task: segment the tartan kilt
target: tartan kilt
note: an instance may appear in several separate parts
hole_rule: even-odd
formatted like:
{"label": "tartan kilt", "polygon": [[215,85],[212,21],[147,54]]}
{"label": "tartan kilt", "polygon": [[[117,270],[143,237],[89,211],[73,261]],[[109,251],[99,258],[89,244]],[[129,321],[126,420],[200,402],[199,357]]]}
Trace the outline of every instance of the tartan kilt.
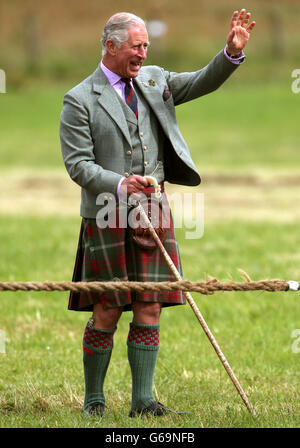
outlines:
{"label": "tartan kilt", "polygon": [[[95,219],[83,217],[81,226],[75,264],[72,281],[134,281],[143,282],[176,281],[175,277],[168,266],[160,250],[156,248],[152,251],[143,250],[135,244],[130,234],[129,228],[99,228]],[[182,291],[141,292],[127,291],[123,292],[106,292],[102,293],[92,292],[71,292],[69,297],[68,310],[91,311],[94,304],[101,303],[104,308],[123,307],[124,312],[131,310],[131,304],[133,300],[148,302],[160,302],[163,306],[180,305],[185,304],[185,298]],[[166,229],[166,238],[164,246],[180,274],[182,275],[182,269],[179,251],[173,227],[173,221],[171,216],[170,227]]]}

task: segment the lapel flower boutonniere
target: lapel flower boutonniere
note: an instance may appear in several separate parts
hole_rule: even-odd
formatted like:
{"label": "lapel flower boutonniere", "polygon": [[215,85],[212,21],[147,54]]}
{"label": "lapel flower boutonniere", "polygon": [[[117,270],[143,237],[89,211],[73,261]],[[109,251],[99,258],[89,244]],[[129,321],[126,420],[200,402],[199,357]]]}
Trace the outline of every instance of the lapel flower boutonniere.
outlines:
{"label": "lapel flower boutonniere", "polygon": [[149,79],[148,84],[149,82],[149,86],[155,86],[156,83],[155,82],[153,79]]}

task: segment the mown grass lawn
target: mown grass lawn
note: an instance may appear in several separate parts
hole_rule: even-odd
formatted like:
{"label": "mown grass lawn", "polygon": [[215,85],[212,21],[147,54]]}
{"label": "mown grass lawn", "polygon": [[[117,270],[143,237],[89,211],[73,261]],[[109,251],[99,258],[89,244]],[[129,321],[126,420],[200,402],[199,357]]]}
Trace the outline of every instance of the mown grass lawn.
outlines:
{"label": "mown grass lawn", "polygon": [[[242,77],[246,71],[242,66],[240,74],[235,72],[230,80],[214,93],[177,107],[177,115],[181,131],[189,146],[194,160],[203,176],[206,171],[223,171],[239,173],[247,172],[254,173],[258,170],[274,170],[279,171],[284,168],[294,171],[300,166],[298,121],[299,95],[292,93],[290,83],[291,79],[288,73],[286,81],[262,81],[255,83]],[[1,165],[3,169],[61,169],[63,165],[61,156],[58,130],[63,96],[75,83],[59,85],[43,84],[30,85],[21,90],[13,90],[2,96],[0,106],[1,138]]]}
{"label": "mown grass lawn", "polygon": [[[84,392],[83,383],[81,341],[83,330],[89,314],[66,311],[68,293],[22,292],[2,292],[0,326],[6,335],[6,354],[0,354],[1,371],[0,380],[0,427],[60,427],[149,428],[254,427],[298,427],[300,423],[299,408],[299,353],[292,352],[292,331],[300,327],[298,293],[223,293],[207,296],[193,293],[194,298],[229,362],[260,417],[254,421],[243,404],[200,326],[189,305],[163,311],[161,321],[161,344],[155,378],[155,384],[159,400],[171,407],[190,411],[185,417],[167,416],[159,419],[127,418],[130,405],[130,372],[127,360],[126,341],[131,313],[123,314],[115,338],[115,345],[106,381],[106,391],[108,410],[103,421],[82,419],[81,408]],[[299,246],[300,238],[297,224],[226,222],[209,224],[201,240],[184,240],[184,230],[177,229],[186,280],[204,280],[206,272],[222,280],[242,280],[236,268],[243,268],[255,280],[266,278],[299,279],[294,248]],[[0,216],[0,278],[7,280],[67,280],[71,277],[80,222],[78,218],[7,216]]]}
{"label": "mown grass lawn", "polygon": [[[292,336],[294,329],[300,329],[299,293],[219,293],[212,296],[192,295],[259,416],[258,420],[252,420],[200,326],[189,305],[164,310],[161,319],[161,344],[155,376],[155,385],[159,400],[172,408],[190,411],[185,417],[167,416],[160,419],[128,418],[131,391],[130,374],[126,351],[126,341],[131,313],[122,315],[115,337],[115,345],[105,385],[108,410],[103,420],[81,418],[81,409],[84,392],[81,341],[88,314],[67,311],[68,293],[20,292],[0,292],[0,328],[6,335],[5,354],[0,354],[0,427],[36,427],[171,428],[300,427],[299,390],[299,354],[292,350],[296,340]],[[291,92],[289,73],[286,83],[245,83],[236,76],[218,92],[178,108],[178,118],[181,130],[189,145],[194,159],[203,177],[210,172],[215,177],[223,173],[235,176],[260,172],[293,174],[294,182],[299,172],[298,96]],[[185,279],[204,280],[206,273],[221,280],[242,280],[238,267],[247,272],[253,280],[279,278],[285,280],[299,280],[299,254],[300,234],[297,219],[280,220],[278,211],[271,219],[254,221],[255,208],[250,210],[252,219],[247,219],[246,208],[238,221],[231,218],[230,209],[239,205],[235,197],[223,218],[207,221],[203,237],[198,240],[186,240],[184,229],[177,229]],[[1,96],[0,112],[1,130],[1,166],[7,182],[15,182],[19,172],[30,172],[32,179],[44,169],[51,186],[51,171],[65,173],[59,148],[58,123],[63,94],[73,85],[47,85],[24,87]],[[80,223],[80,216],[63,216],[58,208],[55,216],[41,214],[47,208],[27,210],[26,204],[9,214],[1,206],[0,223],[0,281],[71,280]],[[259,206],[278,201],[285,206],[282,197],[277,198],[271,187],[256,192],[266,194]],[[291,200],[289,212],[297,207],[297,201]],[[222,185],[218,184],[221,193],[218,200],[222,201]],[[286,185],[283,195],[289,191]]]}

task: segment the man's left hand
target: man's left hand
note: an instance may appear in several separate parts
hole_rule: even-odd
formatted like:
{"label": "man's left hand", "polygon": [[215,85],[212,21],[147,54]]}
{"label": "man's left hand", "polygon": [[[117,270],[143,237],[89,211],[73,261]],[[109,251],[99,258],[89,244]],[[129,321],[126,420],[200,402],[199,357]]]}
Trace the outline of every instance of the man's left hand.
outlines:
{"label": "man's left hand", "polygon": [[251,13],[246,13],[245,8],[240,11],[235,11],[232,16],[229,33],[227,37],[227,45],[226,49],[229,56],[239,56],[242,51],[246,45],[249,39],[251,30],[252,30],[257,22],[253,21],[249,24]]}

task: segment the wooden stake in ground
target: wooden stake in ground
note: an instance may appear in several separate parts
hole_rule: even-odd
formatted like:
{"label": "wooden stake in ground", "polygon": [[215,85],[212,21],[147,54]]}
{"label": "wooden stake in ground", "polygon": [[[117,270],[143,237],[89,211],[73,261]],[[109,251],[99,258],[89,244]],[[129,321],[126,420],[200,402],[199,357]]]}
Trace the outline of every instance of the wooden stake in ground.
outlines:
{"label": "wooden stake in ground", "polygon": [[[195,314],[202,327],[218,356],[221,362],[229,376],[247,408],[254,418],[256,414],[254,409],[250,403],[244,391],[227,360],[215,338],[211,332],[203,317],[201,313],[189,292],[183,291],[184,294],[187,300]],[[160,240],[155,231],[150,221],[141,204],[139,203],[137,206],[137,211],[140,215],[150,232],[156,243],[158,247],[162,253],[167,263],[175,277],[179,282],[182,278],[174,264]]]}

